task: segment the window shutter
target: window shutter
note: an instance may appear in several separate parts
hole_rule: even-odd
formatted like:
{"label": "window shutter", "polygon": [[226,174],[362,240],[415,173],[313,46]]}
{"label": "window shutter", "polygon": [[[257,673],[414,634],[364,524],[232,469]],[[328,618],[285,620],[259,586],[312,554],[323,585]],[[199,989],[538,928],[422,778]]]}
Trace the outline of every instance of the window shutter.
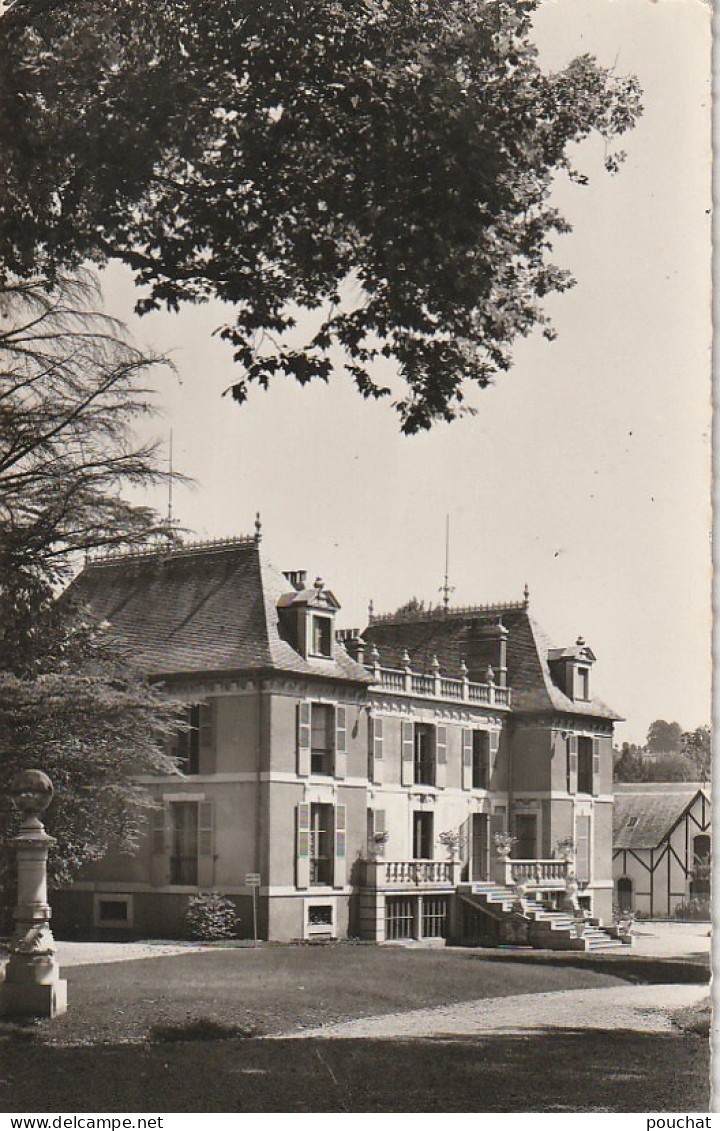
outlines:
{"label": "window shutter", "polygon": [[216,700],[211,699],[204,702],[199,705],[199,743],[201,751],[213,751],[215,746],[215,728]]}
{"label": "window shutter", "polygon": [[586,815],[579,815],[576,820],[576,871],[578,882],[588,882],[591,874],[590,857],[590,817]]}
{"label": "window shutter", "polygon": [[462,732],[462,788],[468,790],[472,788],[473,770],[473,731],[465,729]]}
{"label": "window shutter", "polygon": [[297,807],[296,871],[296,887],[301,888],[308,888],[310,875],[310,803],[300,803]]}
{"label": "window shutter", "polygon": [[166,834],[165,821],[165,810],[163,804],[153,810],[152,815],[151,840],[151,853],[154,855],[164,855],[166,849],[165,838]]}
{"label": "window shutter", "polygon": [[410,721],[403,721],[401,725],[401,740],[402,744],[401,759],[401,784],[406,785],[412,785],[414,777],[414,724]]}
{"label": "window shutter", "polygon": [[373,832],[376,834],[383,834],[386,830],[386,810],[376,809],[373,812]]}
{"label": "window shutter", "polygon": [[382,784],[383,776],[383,718],[371,716],[368,721],[369,747],[369,778],[377,784]]}
{"label": "window shutter", "polygon": [[311,705],[309,701],[300,701],[297,706],[297,772],[299,776],[309,776],[310,772],[311,737]]}
{"label": "window shutter", "polygon": [[200,887],[212,887],[214,882],[214,848],[213,803],[209,801],[198,802],[198,883]]}
{"label": "window shutter", "polygon": [[344,887],[346,882],[346,805],[336,805],[335,810],[335,852],[333,882],[334,887]]}
{"label": "window shutter", "polygon": [[217,700],[211,699],[200,704],[198,713],[199,735],[199,758],[200,764],[198,768],[200,773],[214,773],[216,769],[215,762],[216,736],[216,712]]}
{"label": "window shutter", "polygon": [[592,794],[598,794],[600,790],[600,740],[595,737],[592,741],[593,775],[592,786]]}
{"label": "window shutter", "polygon": [[435,730],[435,786],[442,789],[446,784],[447,758],[447,727],[443,726],[437,726]]}
{"label": "window shutter", "polygon": [[346,707],[338,705],[335,711],[335,752],[334,773],[337,778],[346,778],[347,756]]}
{"label": "window shutter", "polygon": [[578,739],[576,735],[572,735],[567,737],[567,788],[569,793],[577,793],[578,779]]}
{"label": "window shutter", "polygon": [[500,732],[496,730],[489,731],[488,748],[488,771],[487,788],[492,788],[492,783],[500,742]]}

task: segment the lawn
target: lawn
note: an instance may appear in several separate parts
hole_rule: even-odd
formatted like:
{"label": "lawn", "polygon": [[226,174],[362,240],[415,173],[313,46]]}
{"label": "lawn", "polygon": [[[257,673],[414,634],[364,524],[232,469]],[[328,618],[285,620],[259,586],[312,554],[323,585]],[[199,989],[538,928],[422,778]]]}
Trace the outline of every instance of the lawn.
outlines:
{"label": "lawn", "polygon": [[[708,1110],[708,1041],[692,1033],[663,1034],[627,1032],[567,1031],[454,1039],[374,1040],[256,1040],[260,1033],[271,1035],[338,1020],[482,998],[611,985],[643,978],[644,962],[570,959],[567,963],[493,959],[483,952],[340,946],[238,948],[121,963],[68,968],[69,1011],[65,1018],[22,1026],[1,1025],[0,1109],[6,1112],[307,1112],[686,1111]],[[700,982],[707,972],[696,966],[689,976]],[[665,968],[666,981],[680,980],[674,968]]]}
{"label": "lawn", "polygon": [[65,1044],[127,1041],[146,1038],[156,1026],[185,1025],[189,1019],[210,1019],[258,1035],[281,1033],[301,1027],[315,1027],[328,1022],[484,998],[620,984],[621,976],[582,965],[501,964],[482,958],[473,950],[413,949],[344,944],[324,946],[297,946],[224,949],[121,963],[68,968],[63,972],[68,981],[68,1015],[40,1027],[50,1040]]}

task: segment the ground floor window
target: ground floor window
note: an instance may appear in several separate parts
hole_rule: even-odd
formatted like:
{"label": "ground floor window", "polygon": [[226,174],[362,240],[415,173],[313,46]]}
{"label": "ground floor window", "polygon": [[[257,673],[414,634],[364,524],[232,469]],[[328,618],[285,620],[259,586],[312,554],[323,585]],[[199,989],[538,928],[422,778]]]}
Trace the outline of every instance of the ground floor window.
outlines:
{"label": "ground floor window", "polygon": [[429,897],[423,897],[422,910],[422,938],[447,938],[447,899],[443,897]]}
{"label": "ground floor window", "polygon": [[195,886],[198,882],[198,802],[174,802],[169,805],[171,826],[170,884]]}
{"label": "ground floor window", "polygon": [[333,883],[333,869],[334,851],[333,847],[334,829],[334,820],[333,805],[318,803],[310,806],[310,883],[314,885],[328,885]]}
{"label": "ground floor window", "polygon": [[415,901],[412,897],[396,896],[389,896],[386,900],[386,927],[385,936],[388,941],[413,938],[415,929],[414,920],[414,907]]}

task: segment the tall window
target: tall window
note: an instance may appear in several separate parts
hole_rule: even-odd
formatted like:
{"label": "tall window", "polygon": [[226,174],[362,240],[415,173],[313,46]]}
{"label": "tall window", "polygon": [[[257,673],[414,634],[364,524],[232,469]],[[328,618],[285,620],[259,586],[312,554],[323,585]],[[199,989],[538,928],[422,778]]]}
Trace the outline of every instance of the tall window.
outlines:
{"label": "tall window", "polygon": [[194,885],[198,884],[198,802],[173,802],[170,806],[171,833],[170,884]]}
{"label": "tall window", "polygon": [[186,709],[186,721],[187,727],[176,736],[174,753],[179,762],[179,768],[185,775],[195,775],[199,773],[200,731],[200,705],[196,704]]}
{"label": "tall window", "polygon": [[311,649],[312,653],[319,656],[328,657],[332,657],[332,622],[330,618],[323,616],[313,615],[311,621]]}
{"label": "tall window", "polygon": [[327,885],[333,883],[333,859],[334,855],[333,842],[334,834],[333,805],[317,803],[310,806],[310,883],[314,885]]}
{"label": "tall window", "polygon": [[489,732],[474,729],[472,740],[472,788],[488,789],[489,781]]}
{"label": "tall window", "polygon": [[578,781],[577,788],[579,793],[592,793],[593,789],[593,746],[592,739],[587,737],[578,737]]}
{"label": "tall window", "polygon": [[428,724],[416,723],[414,729],[414,784],[435,785],[435,777],[434,727]]}
{"label": "tall window", "polygon": [[[213,700],[186,707],[185,718],[186,727],[171,740],[170,752],[178,761],[180,771],[186,775],[196,775],[202,772],[208,772],[207,758],[214,746],[214,717]],[[205,768],[201,765],[205,758]]]}
{"label": "tall window", "polygon": [[413,815],[413,859],[433,859],[433,813],[417,810]]}
{"label": "tall window", "polygon": [[335,710],[332,705],[313,703],[311,707],[311,774],[331,775],[333,771],[334,738],[335,726]]}

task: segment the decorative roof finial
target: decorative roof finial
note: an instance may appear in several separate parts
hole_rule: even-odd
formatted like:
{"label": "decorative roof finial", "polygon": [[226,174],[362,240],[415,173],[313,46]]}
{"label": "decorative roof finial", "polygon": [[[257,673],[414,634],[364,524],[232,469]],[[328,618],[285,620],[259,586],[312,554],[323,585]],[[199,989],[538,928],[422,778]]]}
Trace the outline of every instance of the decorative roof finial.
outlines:
{"label": "decorative roof finial", "polygon": [[256,544],[260,544],[262,540],[262,526],[261,521],[260,512],[257,511],[255,521],[255,540]]}
{"label": "decorative roof finial", "polygon": [[530,592],[529,585],[526,583],[524,587],[524,604],[525,608],[529,608]]}
{"label": "decorative roof finial", "polygon": [[324,588],[324,582],[322,578],[318,576],[315,580],[314,584],[314,588],[320,593]]}
{"label": "decorative roof finial", "polygon": [[374,603],[371,598],[368,604],[368,622],[372,622],[374,615]]}
{"label": "decorative roof finial", "polygon": [[581,647],[582,647],[587,643],[582,635],[579,635],[576,641],[576,646]]}

